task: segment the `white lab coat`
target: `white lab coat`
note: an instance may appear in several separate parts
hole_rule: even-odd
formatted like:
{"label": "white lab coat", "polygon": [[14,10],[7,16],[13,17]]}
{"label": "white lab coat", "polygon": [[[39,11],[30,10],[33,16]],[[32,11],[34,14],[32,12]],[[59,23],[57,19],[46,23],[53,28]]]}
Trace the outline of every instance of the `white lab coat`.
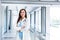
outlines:
{"label": "white lab coat", "polygon": [[[29,20],[26,20],[26,24],[24,24],[25,26],[25,28],[21,30],[23,33],[23,40],[31,40],[30,35],[30,33],[29,28],[30,28],[28,24],[29,24],[28,21]],[[17,40],[21,40],[19,37],[19,32],[17,31],[21,29],[21,27],[17,27],[15,28],[17,32],[16,34],[17,34],[16,38],[17,36]],[[26,19],[24,17],[24,19],[22,21]]]}

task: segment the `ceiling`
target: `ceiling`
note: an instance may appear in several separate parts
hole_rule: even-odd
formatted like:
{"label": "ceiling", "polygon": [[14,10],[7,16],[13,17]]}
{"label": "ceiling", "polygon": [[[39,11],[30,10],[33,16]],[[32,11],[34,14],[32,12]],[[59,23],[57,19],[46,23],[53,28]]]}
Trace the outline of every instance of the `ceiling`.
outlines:
{"label": "ceiling", "polygon": [[7,6],[8,6],[8,10],[17,11],[18,13],[20,9],[26,9],[27,12],[30,13],[37,10],[39,8],[41,8],[41,6],[32,5],[28,5],[27,3],[27,5],[21,4],[8,4],[10,5],[6,4],[4,4],[2,5],[6,7]]}
{"label": "ceiling", "polygon": [[1,3],[4,4],[38,4],[43,5],[41,4],[45,5],[43,4],[48,5],[60,5],[60,0],[1,0]]}

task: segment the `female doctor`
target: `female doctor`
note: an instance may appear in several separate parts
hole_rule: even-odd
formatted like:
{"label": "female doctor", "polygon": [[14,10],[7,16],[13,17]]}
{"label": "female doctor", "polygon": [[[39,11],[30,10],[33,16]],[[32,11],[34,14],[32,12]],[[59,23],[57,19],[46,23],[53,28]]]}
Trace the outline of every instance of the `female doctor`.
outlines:
{"label": "female doctor", "polygon": [[27,13],[25,9],[21,9],[19,12],[19,17],[18,18],[16,27],[19,29],[17,30],[18,34],[19,40],[30,40],[30,35],[29,26],[26,24],[28,24],[27,17]]}

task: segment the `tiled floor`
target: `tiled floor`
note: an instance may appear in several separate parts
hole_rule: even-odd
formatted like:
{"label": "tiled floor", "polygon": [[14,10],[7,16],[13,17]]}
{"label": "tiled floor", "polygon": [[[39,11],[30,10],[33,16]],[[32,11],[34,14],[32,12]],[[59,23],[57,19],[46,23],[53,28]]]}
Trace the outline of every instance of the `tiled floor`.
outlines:
{"label": "tiled floor", "polygon": [[14,37],[6,37],[2,38],[2,40],[16,40],[16,38]]}
{"label": "tiled floor", "polygon": [[[7,34],[3,35],[2,40],[17,40],[17,38],[16,34],[12,33],[5,33]],[[35,33],[30,32],[30,36],[29,35],[28,38],[30,37],[32,39],[30,40],[42,40],[40,38],[36,37],[37,36],[33,34]],[[26,33],[26,35],[27,35],[27,34]]]}

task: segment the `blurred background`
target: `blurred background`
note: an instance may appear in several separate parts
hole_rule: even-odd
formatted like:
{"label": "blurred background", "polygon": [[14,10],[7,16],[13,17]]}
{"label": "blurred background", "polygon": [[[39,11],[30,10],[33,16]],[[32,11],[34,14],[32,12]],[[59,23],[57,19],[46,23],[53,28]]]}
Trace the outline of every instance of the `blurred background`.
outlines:
{"label": "blurred background", "polygon": [[0,40],[17,40],[16,37],[17,39],[16,34],[16,32],[14,28],[16,25],[17,17],[18,19],[19,10],[23,8],[26,9],[29,23],[30,30],[30,34],[31,40],[60,40],[60,14],[59,16],[60,12],[60,0],[0,0]]}
{"label": "blurred background", "polygon": [[[26,9],[27,12],[27,16],[28,16],[29,27],[30,27],[30,37],[31,37],[31,40],[47,40],[48,39],[48,40],[59,40],[60,39],[59,36],[60,36],[60,32],[59,31],[60,31],[60,16],[59,13],[60,13],[60,5],[35,5],[35,4],[33,4],[31,5],[31,4],[30,5],[29,4],[2,4],[2,14],[0,15],[1,16],[1,24],[0,25],[2,26],[2,32],[1,33],[3,34],[1,36],[2,36],[2,40],[16,40],[16,32],[14,28],[16,26],[16,21],[17,21],[18,15],[19,14],[19,10],[23,8]],[[48,37],[50,37],[48,38]],[[49,38],[51,38],[49,39]]]}
{"label": "blurred background", "polygon": [[16,40],[16,32],[14,28],[16,25],[17,20],[20,8],[21,9],[26,9],[27,13],[27,16],[29,17],[27,17],[29,24],[28,26],[30,27],[30,34],[31,40],[45,40],[46,38],[46,7],[45,6],[35,5],[31,5],[17,4],[2,4],[2,40]]}

